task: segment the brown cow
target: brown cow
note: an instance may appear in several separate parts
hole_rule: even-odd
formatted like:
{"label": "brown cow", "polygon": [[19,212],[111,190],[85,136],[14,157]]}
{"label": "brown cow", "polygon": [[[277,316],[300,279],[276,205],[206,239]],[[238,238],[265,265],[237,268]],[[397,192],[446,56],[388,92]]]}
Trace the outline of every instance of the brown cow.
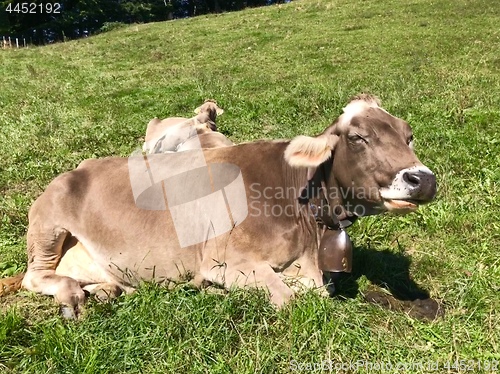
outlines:
{"label": "brown cow", "polygon": [[[436,191],[436,182],[434,174],[418,160],[411,147],[412,131],[407,123],[383,110],[375,97],[363,95],[353,99],[344,109],[344,113],[322,133],[315,137],[300,136],[290,141],[260,141],[213,149],[125,158],[109,158],[85,161],[76,169],[57,177],[34,203],[29,213],[28,244],[28,269],[22,284],[28,290],[53,296],[72,314],[85,300],[84,290],[113,292],[132,289],[142,280],[166,281],[182,278],[188,273],[196,279],[222,284],[228,288],[235,285],[268,288],[273,304],[283,305],[294,293],[279,275],[300,275],[315,287],[324,286],[322,272],[318,265],[318,245],[322,231],[317,226],[314,206],[325,203],[338,218],[376,214],[387,211],[408,212],[433,199]],[[76,238],[82,243],[74,246]]]}
{"label": "brown cow", "polygon": [[196,116],[189,119],[181,117],[172,117],[161,120],[157,118],[152,119],[147,126],[145,140],[143,147],[143,151],[149,154],[171,152],[177,151],[179,146],[187,140],[201,134],[210,133],[217,130],[216,123],[216,117],[224,112],[217,104],[214,100],[205,100],[203,105],[195,109]]}

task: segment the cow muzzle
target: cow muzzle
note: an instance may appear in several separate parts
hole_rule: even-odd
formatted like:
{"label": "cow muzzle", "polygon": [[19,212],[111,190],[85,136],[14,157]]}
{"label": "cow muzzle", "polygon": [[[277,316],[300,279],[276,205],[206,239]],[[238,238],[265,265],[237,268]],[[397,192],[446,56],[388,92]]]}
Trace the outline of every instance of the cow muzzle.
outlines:
{"label": "cow muzzle", "polygon": [[402,212],[403,213],[416,210],[419,205],[432,201],[435,197],[437,188],[435,175],[426,166],[416,166],[404,169],[397,173],[393,181],[389,187],[380,189],[380,196],[382,197],[384,206],[388,211]]}

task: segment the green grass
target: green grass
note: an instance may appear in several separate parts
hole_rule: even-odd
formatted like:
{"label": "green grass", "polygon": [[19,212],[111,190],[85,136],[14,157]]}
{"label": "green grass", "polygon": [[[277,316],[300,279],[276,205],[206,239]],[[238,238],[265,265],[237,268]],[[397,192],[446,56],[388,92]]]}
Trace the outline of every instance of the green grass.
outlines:
{"label": "green grass", "polygon": [[[187,116],[206,98],[215,98],[226,113],[217,121],[222,132],[236,142],[264,138],[289,138],[299,134],[317,134],[339,115],[349,97],[364,90],[379,95],[386,110],[409,121],[414,130],[418,157],[437,174],[439,189],[437,201],[406,217],[386,216],[363,218],[349,230],[357,247],[353,276],[341,282],[338,298],[324,299],[308,293],[280,311],[275,311],[261,292],[236,291],[226,295],[198,292],[182,286],[170,291],[147,284],[136,293],[106,304],[88,303],[84,318],[74,322],[62,320],[52,299],[24,292],[0,299],[0,372],[65,373],[123,372],[142,373],[212,373],[289,372],[298,367],[289,363],[348,362],[363,360],[371,362],[440,362],[441,373],[445,362],[456,360],[500,360],[500,259],[499,186],[500,166],[500,3],[491,0],[453,1],[302,0],[290,4],[169,22],[133,26],[82,40],[35,48],[0,51],[0,275],[5,276],[25,269],[25,240],[28,207],[56,175],[75,167],[85,158],[115,155],[127,156],[140,146],[147,122],[153,117]],[[433,322],[420,321],[400,312],[387,310],[363,301],[363,293],[380,286],[395,294],[420,290],[445,303],[446,316]],[[450,368],[449,372],[466,372],[465,368]],[[414,367],[405,372],[428,372]],[[373,372],[362,366],[356,373]]]}

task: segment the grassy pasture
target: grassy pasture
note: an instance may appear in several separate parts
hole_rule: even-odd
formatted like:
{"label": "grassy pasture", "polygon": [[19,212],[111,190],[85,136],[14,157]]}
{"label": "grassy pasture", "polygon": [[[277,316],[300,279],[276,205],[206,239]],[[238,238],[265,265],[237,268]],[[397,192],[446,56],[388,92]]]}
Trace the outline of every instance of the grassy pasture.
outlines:
{"label": "grassy pasture", "polygon": [[[438,363],[440,372],[489,372],[488,363],[500,362],[500,224],[498,220],[500,209],[500,3],[489,0],[454,1],[300,0],[289,4],[156,24],[136,25],[86,39],[37,48],[0,51],[0,273],[3,277],[25,269],[25,240],[28,207],[54,177],[77,166],[83,159],[116,155],[127,156],[140,146],[147,122],[153,117],[188,115],[206,98],[215,98],[226,111],[218,120],[220,130],[236,142],[264,138],[289,138],[301,134],[315,135],[337,117],[350,96],[365,90],[378,95],[388,111],[409,121],[414,130],[418,157],[437,174],[439,190],[437,201],[406,217],[365,217],[348,230],[356,245],[354,273],[340,284],[338,298],[323,299],[309,292],[280,311],[274,310],[262,293],[237,290],[226,295],[194,291],[182,285],[170,291],[146,283],[136,294],[102,305],[90,300],[83,318],[75,322],[62,320],[52,299],[23,292],[0,299],[0,373],[232,373],[304,371],[325,360],[335,365],[359,362],[359,367],[340,367],[342,372],[373,373],[369,365],[389,363],[406,363],[404,373],[429,372],[426,363]],[[363,295],[374,288],[403,297],[423,290],[445,305],[446,316],[431,323],[363,301]]]}

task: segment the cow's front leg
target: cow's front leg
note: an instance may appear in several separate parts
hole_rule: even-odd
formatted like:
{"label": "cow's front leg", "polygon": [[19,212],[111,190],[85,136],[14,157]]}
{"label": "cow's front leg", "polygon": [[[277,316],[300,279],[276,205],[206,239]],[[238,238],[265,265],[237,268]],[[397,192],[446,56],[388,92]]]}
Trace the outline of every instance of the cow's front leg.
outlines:
{"label": "cow's front leg", "polygon": [[218,262],[212,259],[206,259],[202,265],[202,273],[205,279],[211,282],[223,285],[225,288],[229,289],[234,286],[263,288],[269,291],[271,302],[280,307],[290,300],[294,293],[282,280],[269,264],[265,263],[260,263],[243,260]]}

